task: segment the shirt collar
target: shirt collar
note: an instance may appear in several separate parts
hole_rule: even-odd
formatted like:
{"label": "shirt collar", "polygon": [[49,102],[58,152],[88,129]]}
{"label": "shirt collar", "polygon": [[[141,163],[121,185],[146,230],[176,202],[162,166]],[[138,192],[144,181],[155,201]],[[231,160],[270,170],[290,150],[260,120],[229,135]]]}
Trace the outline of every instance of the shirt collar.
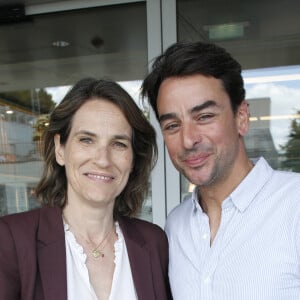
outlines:
{"label": "shirt collar", "polygon": [[202,213],[203,211],[199,203],[198,192],[198,188],[196,185],[195,188],[193,190],[191,197],[193,205],[193,210],[194,214],[197,210],[200,210]]}
{"label": "shirt collar", "polygon": [[273,173],[273,169],[269,165],[265,159],[262,156],[256,163],[253,168],[231,194],[230,196],[234,204],[240,212],[244,212],[248,207],[262,188],[269,180]]}

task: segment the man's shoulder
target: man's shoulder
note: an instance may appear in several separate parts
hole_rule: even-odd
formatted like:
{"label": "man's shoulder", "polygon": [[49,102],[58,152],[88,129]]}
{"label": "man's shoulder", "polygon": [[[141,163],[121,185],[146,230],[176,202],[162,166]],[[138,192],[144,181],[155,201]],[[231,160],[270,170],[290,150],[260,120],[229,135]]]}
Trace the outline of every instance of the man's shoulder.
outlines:
{"label": "man's shoulder", "polygon": [[274,170],[274,172],[275,176],[279,176],[284,178],[293,180],[298,181],[300,181],[300,173],[295,172],[291,171],[283,170]]}
{"label": "man's shoulder", "polygon": [[273,173],[271,180],[272,185],[276,185],[278,190],[280,190],[280,188],[290,189],[290,192],[296,191],[300,191],[300,173],[292,172],[293,171],[278,170],[274,170]]}
{"label": "man's shoulder", "polygon": [[261,157],[256,164],[258,166],[257,169],[261,172],[259,173],[270,174],[271,181],[282,180],[284,184],[289,182],[293,184],[295,183],[299,183],[300,181],[300,173],[295,172],[290,170],[273,169],[266,160],[262,157]]}
{"label": "man's shoulder", "polygon": [[191,213],[193,208],[193,201],[191,196],[190,195],[186,197],[185,197],[181,203],[174,208],[172,209],[167,218],[167,222],[166,227],[171,226],[172,226],[175,224],[179,225],[182,222],[186,222],[187,219]]}
{"label": "man's shoulder", "polygon": [[191,195],[189,195],[183,199],[181,203],[174,208],[173,208],[168,217],[169,218],[173,218],[173,214],[174,215],[177,217],[184,215],[186,214],[184,213],[189,213],[191,210],[193,206],[193,201]]}

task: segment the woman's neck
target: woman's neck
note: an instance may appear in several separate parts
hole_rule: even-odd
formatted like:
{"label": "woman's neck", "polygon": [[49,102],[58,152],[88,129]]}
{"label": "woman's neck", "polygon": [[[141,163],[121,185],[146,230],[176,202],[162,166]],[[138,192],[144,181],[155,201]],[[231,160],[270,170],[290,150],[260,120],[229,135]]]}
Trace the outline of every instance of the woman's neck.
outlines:
{"label": "woman's neck", "polygon": [[91,207],[76,207],[75,205],[67,204],[63,210],[63,216],[64,220],[69,226],[71,231],[75,234],[81,235],[83,237],[88,240],[98,240],[105,237],[109,231],[111,231],[114,225],[113,212],[112,210],[108,211],[108,209],[98,209]]}

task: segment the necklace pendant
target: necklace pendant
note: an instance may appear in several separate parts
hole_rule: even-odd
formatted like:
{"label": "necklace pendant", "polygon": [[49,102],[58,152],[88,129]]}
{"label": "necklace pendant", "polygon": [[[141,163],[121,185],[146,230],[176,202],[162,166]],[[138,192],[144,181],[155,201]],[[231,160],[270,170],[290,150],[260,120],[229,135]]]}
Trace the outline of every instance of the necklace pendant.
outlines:
{"label": "necklace pendant", "polygon": [[100,250],[94,249],[96,250],[93,250],[91,254],[92,254],[93,258],[98,259],[99,257],[103,258],[104,256],[104,252],[103,254]]}

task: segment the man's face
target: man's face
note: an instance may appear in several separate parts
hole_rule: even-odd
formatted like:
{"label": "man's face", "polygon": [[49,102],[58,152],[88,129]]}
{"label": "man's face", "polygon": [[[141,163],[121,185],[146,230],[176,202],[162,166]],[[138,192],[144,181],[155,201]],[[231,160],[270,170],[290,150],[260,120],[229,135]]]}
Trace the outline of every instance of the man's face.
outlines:
{"label": "man's face", "polygon": [[206,186],[215,184],[230,177],[241,155],[243,145],[241,141],[241,136],[245,135],[248,129],[248,110],[245,100],[240,106],[235,116],[232,110],[229,97],[224,88],[221,81],[213,77],[207,77],[199,74],[182,77],[174,77],[168,78],[162,82],[158,94],[157,105],[160,123],[165,142],[171,159],[178,171],[182,173],[193,183],[199,186]]}

